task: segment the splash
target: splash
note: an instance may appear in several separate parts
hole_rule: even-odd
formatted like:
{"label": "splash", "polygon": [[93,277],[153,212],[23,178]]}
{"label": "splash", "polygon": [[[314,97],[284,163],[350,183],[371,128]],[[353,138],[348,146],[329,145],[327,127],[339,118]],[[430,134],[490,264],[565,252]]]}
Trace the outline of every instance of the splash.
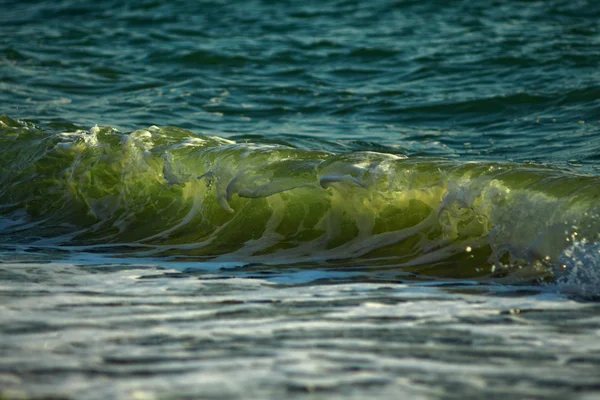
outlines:
{"label": "splash", "polygon": [[567,247],[560,255],[555,274],[556,278],[556,284],[560,291],[581,296],[585,298],[598,298],[600,291],[600,243],[589,242],[585,239],[578,241],[574,235],[572,238],[573,242],[571,246]]}

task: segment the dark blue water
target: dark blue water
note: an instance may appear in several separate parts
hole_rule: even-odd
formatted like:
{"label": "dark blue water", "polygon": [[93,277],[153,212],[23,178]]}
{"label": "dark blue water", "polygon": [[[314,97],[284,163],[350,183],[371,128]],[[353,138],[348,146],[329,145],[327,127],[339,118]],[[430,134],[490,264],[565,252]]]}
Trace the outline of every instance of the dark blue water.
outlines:
{"label": "dark blue water", "polygon": [[594,398],[600,395],[600,261],[598,240],[600,233],[600,3],[592,1],[280,1],[0,1],[0,398],[368,398]]}
{"label": "dark blue water", "polygon": [[239,2],[197,1],[55,2],[5,2],[0,39],[3,113],[38,122],[83,126],[108,125],[128,130],[154,125],[172,125],[226,137],[269,138],[289,135],[343,141],[349,146],[379,148],[386,146],[410,154],[579,165],[595,169],[599,150],[600,88],[599,6],[593,1],[502,1],[489,3],[471,2],[354,1],[284,2],[255,1]]}

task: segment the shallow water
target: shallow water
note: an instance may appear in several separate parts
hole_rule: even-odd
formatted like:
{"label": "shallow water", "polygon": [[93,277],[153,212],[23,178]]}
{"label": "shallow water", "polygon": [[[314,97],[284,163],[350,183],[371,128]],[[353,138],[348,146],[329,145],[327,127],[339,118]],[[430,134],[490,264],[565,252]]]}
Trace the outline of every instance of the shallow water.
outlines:
{"label": "shallow water", "polygon": [[600,311],[597,304],[570,300],[548,287],[517,287],[478,284],[474,282],[427,283],[358,274],[301,272],[266,274],[262,271],[180,271],[140,265],[31,264],[3,264],[2,385],[8,398],[47,396],[74,398],[308,398],[361,398],[365,396],[426,398],[505,397],[554,398],[595,396],[598,390]]}
{"label": "shallow water", "polygon": [[172,1],[76,2],[4,1],[0,24],[0,290],[0,398],[366,398],[594,398],[600,395],[600,180],[597,161],[600,153],[599,7],[594,1],[494,2],[489,4],[395,1],[270,2]]}

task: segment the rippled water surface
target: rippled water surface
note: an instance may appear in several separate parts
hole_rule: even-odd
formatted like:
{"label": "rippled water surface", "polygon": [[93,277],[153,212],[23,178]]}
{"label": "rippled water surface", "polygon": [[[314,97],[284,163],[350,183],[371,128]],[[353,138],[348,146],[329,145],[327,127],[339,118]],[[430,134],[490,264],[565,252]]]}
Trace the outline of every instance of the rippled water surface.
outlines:
{"label": "rippled water surface", "polygon": [[595,398],[600,396],[600,46],[600,6],[594,1],[305,1],[0,1],[0,399],[351,398]]}

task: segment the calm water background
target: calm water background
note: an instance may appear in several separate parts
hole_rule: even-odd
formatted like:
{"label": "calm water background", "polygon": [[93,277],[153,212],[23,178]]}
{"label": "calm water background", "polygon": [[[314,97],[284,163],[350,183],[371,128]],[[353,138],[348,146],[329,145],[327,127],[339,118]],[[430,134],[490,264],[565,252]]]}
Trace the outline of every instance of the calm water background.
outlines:
{"label": "calm water background", "polygon": [[[33,123],[49,134],[108,125],[125,132],[154,125],[169,125],[243,142],[275,143],[334,152],[375,151],[418,157],[439,157],[468,161],[494,161],[542,165],[594,177],[598,176],[600,151],[600,3],[592,1],[303,1],[26,1],[0,1],[0,114]],[[600,260],[590,252],[578,259],[588,273],[583,280],[522,285],[497,281],[421,280],[400,271],[298,266],[292,268],[251,265],[104,258],[96,255],[41,251],[5,245],[0,255],[0,398],[362,398],[366,396],[426,398],[595,398],[600,395]]]}

